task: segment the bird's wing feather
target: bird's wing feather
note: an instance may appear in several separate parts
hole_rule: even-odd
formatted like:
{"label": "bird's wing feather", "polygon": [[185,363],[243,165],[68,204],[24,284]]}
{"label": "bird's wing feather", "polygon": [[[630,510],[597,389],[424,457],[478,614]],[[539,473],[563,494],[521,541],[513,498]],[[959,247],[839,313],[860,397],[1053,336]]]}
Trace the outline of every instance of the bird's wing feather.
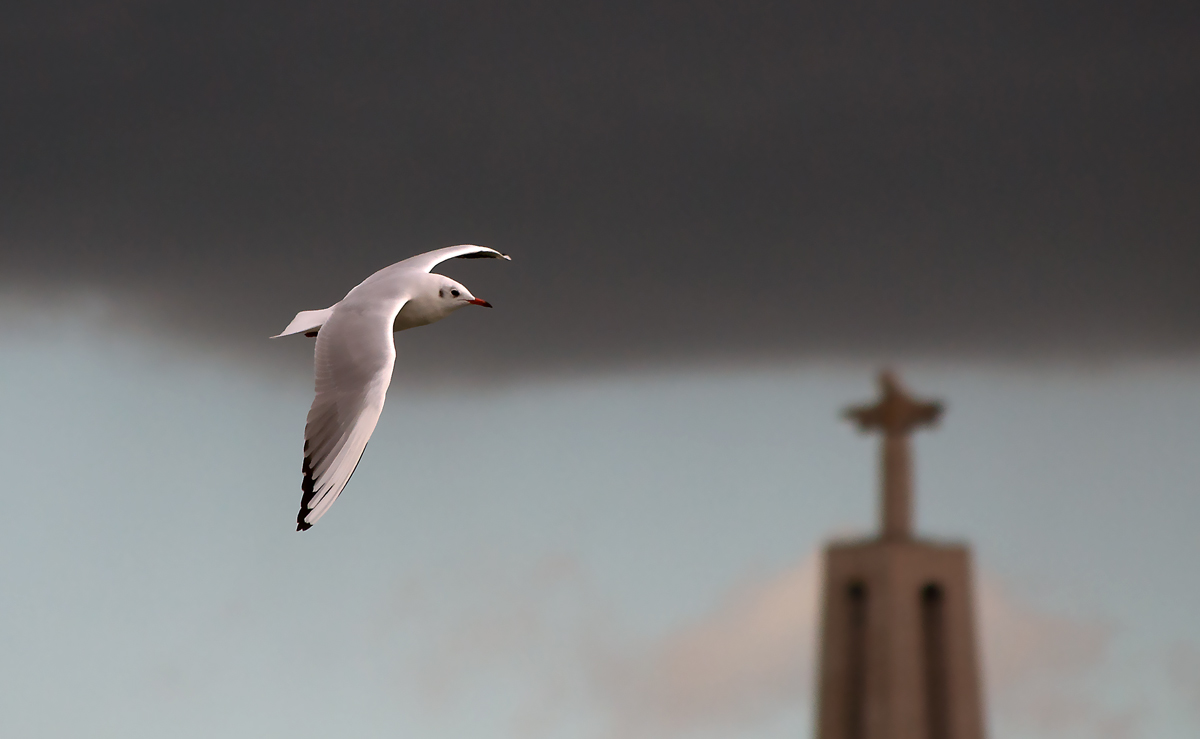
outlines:
{"label": "bird's wing feather", "polygon": [[406,298],[366,307],[360,303],[340,304],[320,329],[315,348],[316,395],[308,415],[305,430],[302,499],[297,519],[297,530],[306,530],[325,513],[342,491],[353,473],[375,427],[382,410],[395,359],[392,324]]}
{"label": "bird's wing feather", "polygon": [[307,333],[317,331],[332,314],[336,306],[321,310],[300,311],[281,333],[269,338],[277,338],[303,332]]}
{"label": "bird's wing feather", "polygon": [[473,245],[458,245],[435,250],[411,257],[398,263],[394,267],[398,268],[418,270],[428,273],[440,263],[453,258],[497,258],[511,260],[509,256],[489,247]]}

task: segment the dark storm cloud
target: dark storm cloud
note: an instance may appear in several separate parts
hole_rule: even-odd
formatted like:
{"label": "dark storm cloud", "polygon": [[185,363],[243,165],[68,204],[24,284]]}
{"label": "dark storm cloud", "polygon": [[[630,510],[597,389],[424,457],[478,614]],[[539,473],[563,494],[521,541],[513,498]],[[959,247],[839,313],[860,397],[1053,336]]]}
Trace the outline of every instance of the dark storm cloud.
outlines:
{"label": "dark storm cloud", "polygon": [[515,255],[513,264],[470,263],[446,269],[499,307],[420,341],[452,352],[461,366],[605,365],[739,355],[754,357],[913,351],[1007,356],[1049,352],[1174,352],[1200,349],[1200,25],[1195,4],[1019,2],[658,3],[108,2],[11,6],[1,30],[0,280],[28,285],[100,287],[150,300],[163,327],[215,337],[249,357],[277,350],[260,343],[301,309],[325,307],[376,268],[426,249],[461,242],[489,244]]}

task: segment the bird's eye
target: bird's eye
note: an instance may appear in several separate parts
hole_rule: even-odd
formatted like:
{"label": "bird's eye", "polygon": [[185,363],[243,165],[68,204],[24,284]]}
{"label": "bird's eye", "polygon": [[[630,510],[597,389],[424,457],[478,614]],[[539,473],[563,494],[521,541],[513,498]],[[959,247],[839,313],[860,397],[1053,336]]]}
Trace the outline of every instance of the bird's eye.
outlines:
{"label": "bird's eye", "polygon": [[454,297],[458,297],[460,296],[460,292],[456,289],[451,289],[451,293]]}

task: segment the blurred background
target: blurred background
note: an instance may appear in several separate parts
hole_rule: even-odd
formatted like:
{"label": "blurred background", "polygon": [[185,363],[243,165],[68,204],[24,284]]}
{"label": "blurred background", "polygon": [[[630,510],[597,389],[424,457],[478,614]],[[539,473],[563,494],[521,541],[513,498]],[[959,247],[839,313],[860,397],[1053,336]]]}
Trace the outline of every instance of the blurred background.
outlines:
{"label": "blurred background", "polygon": [[[1200,290],[1200,10],[1192,3],[841,3],[118,2],[8,3],[0,29],[0,436],[9,466],[0,538],[0,735],[16,737],[762,737],[811,736],[820,545],[875,528],[875,443],[838,418],[843,405],[873,399],[875,370],[894,365],[917,394],[949,403],[941,428],[917,437],[917,528],[925,536],[971,541],[976,559],[989,728],[991,737],[1184,737],[1200,732],[1200,536]],[[439,269],[497,306],[397,335],[396,375],[374,440],[345,495],[311,532],[295,533],[303,421],[312,395],[310,339],[269,340],[300,310],[328,307],[374,270],[424,250],[460,243],[489,244],[515,260],[451,262]]]}

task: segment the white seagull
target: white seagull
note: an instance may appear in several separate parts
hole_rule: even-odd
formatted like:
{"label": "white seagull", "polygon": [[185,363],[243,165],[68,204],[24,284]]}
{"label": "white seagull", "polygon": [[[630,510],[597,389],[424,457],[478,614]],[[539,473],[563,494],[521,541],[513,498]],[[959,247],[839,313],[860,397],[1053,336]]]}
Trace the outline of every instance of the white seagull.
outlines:
{"label": "white seagull", "polygon": [[462,284],[430,270],[450,258],[512,258],[491,248],[473,245],[458,245],[435,250],[406,259],[374,273],[333,306],[323,310],[301,311],[276,338],[299,333],[315,338],[315,398],[306,419],[301,506],[297,518],[297,531],[307,530],[330,508],[353,474],[379,418],[391,376],[396,354],[392,333],[438,321],[467,304],[491,307],[490,303],[474,297]]}

